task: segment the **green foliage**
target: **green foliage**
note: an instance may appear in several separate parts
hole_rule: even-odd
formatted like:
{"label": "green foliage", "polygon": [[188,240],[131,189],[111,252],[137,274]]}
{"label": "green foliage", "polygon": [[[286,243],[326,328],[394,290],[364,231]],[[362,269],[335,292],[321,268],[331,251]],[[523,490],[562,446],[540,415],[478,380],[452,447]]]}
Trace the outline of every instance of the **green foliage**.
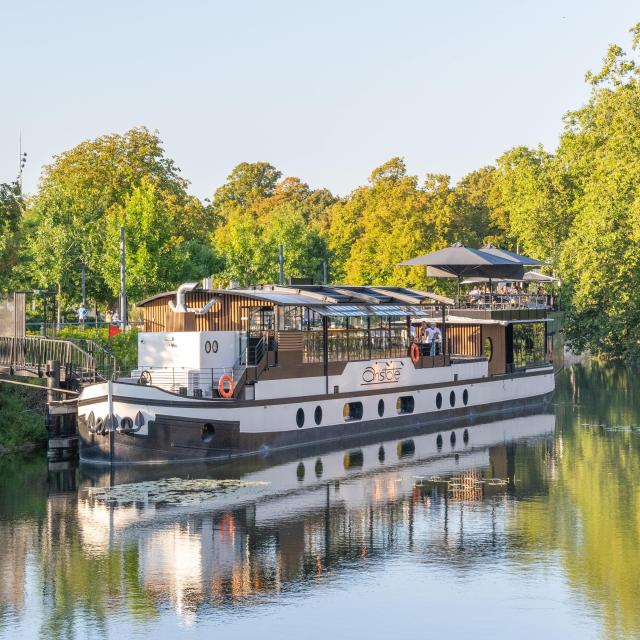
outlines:
{"label": "green foliage", "polygon": [[263,282],[277,282],[279,273],[278,260],[279,244],[284,244],[285,272],[287,277],[312,277],[318,283],[322,277],[322,262],[328,258],[328,252],[321,233],[327,223],[324,214],[327,206],[335,200],[327,190],[313,191],[297,178],[286,178],[278,183],[281,173],[267,163],[242,164],[234,169],[225,185],[219,188],[214,197],[214,208],[220,224],[214,235],[215,248],[224,256],[223,279],[238,281],[245,285]]}
{"label": "green foliage", "polygon": [[134,328],[127,330],[109,338],[107,327],[101,328],[94,328],[87,326],[84,329],[77,326],[65,326],[57,332],[57,338],[62,339],[69,339],[78,341],[83,340],[90,340],[95,342],[111,352],[115,357],[117,362],[121,369],[125,371],[135,368],[137,361],[137,356],[138,330]]}
{"label": "green foliage", "polygon": [[[185,191],[189,183],[181,177],[173,161],[165,156],[158,135],[138,127],[122,135],[114,134],[84,142],[55,158],[53,164],[44,169],[39,191],[29,210],[30,235],[26,250],[30,257],[30,267],[25,276],[32,286],[44,288],[54,284],[59,287],[64,303],[71,303],[78,296],[81,264],[86,264],[88,272],[87,285],[89,296],[103,303],[113,299],[117,289],[114,285],[114,264],[118,261],[119,223],[126,219],[128,240],[134,259],[128,265],[133,271],[134,295],[150,293],[160,286],[177,284],[187,269],[189,254],[181,260],[177,253],[194,242],[208,244],[209,235],[213,228],[212,212]],[[213,255],[202,261],[203,249],[197,249],[201,270],[214,266]],[[183,269],[173,274],[161,262],[168,256]]]}
{"label": "green foliage", "polygon": [[14,270],[20,259],[18,249],[21,239],[23,229],[24,199],[22,195],[19,182],[15,181],[11,183],[0,183],[0,289],[7,290],[15,283]]}
{"label": "green foliage", "polygon": [[[28,443],[43,443],[46,439],[46,432],[44,424],[44,419],[39,402],[44,396],[44,392],[32,391],[27,389],[0,383],[0,448],[12,449]],[[39,393],[41,397],[34,395]]]}

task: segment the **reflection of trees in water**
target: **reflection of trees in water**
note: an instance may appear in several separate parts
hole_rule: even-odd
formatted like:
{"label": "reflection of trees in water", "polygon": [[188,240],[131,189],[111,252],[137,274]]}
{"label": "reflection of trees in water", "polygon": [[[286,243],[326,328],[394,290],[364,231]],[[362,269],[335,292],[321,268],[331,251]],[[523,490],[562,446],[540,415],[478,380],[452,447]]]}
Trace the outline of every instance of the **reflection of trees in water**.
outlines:
{"label": "reflection of trees in water", "polygon": [[[640,495],[637,488],[640,475],[640,433],[626,427],[639,424],[638,390],[639,383],[634,372],[615,363],[604,364],[591,363],[564,373],[559,385],[558,399],[565,402],[569,391],[580,404],[573,413],[565,407],[559,414],[556,438],[562,442],[563,455],[557,458],[556,480],[550,487],[548,500],[520,503],[514,513],[514,528],[523,534],[526,549],[541,549],[559,552],[568,580],[576,591],[587,598],[595,613],[600,613],[609,638],[637,637],[640,632],[640,608],[638,604],[638,581],[635,570],[640,560]],[[620,428],[610,431],[601,426],[588,427],[584,425],[608,425]]]}

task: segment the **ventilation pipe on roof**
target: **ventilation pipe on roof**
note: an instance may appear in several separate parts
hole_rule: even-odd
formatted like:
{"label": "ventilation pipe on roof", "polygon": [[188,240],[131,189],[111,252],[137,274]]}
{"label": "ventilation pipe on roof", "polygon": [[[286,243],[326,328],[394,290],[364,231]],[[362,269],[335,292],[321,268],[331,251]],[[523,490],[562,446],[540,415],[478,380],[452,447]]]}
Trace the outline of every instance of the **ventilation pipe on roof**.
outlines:
{"label": "ventilation pipe on roof", "polygon": [[172,300],[168,303],[172,311],[179,313],[187,313],[188,309],[185,302],[185,295],[187,291],[191,291],[199,284],[196,282],[189,282],[181,284],[178,288],[176,292],[176,299],[175,304]]}

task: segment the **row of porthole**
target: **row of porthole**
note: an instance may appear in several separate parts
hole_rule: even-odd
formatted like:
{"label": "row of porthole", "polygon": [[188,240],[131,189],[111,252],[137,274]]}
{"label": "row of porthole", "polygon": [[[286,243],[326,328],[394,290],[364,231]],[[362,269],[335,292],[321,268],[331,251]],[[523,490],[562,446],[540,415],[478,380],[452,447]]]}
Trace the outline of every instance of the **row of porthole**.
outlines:
{"label": "row of porthole", "polygon": [[[364,453],[361,448],[345,452],[343,459],[343,465],[345,470],[352,470],[362,468],[364,461]],[[407,439],[397,443],[396,448],[398,459],[408,458],[414,455],[415,451],[415,443],[413,439]],[[318,479],[323,475],[323,463],[321,458],[317,458],[314,467],[315,474]],[[304,463],[300,461],[297,467],[296,472],[298,480],[303,481],[305,476],[306,472]],[[378,452],[378,459],[381,464],[385,462],[386,454],[384,446],[380,445]]]}
{"label": "row of porthole", "polygon": [[[442,449],[443,441],[442,434],[438,434],[436,438],[436,445],[438,450]],[[456,435],[455,431],[452,431],[450,437],[450,443],[453,448],[456,443]],[[469,434],[467,429],[464,429],[463,434],[463,441],[466,446],[469,440]]]}
{"label": "row of porthole", "polygon": [[[343,417],[345,421],[354,421],[361,420],[363,416],[363,403],[359,402],[346,403],[343,408]],[[396,409],[398,414],[408,414],[413,413],[415,406],[415,402],[413,396],[399,396],[396,402]],[[303,408],[298,408],[296,415],[296,423],[298,428],[303,428],[305,421],[305,414]],[[321,424],[323,415],[322,407],[319,405],[315,407],[314,418],[315,424],[319,426]],[[381,398],[378,402],[378,414],[381,418],[384,416],[385,408],[384,400]],[[454,390],[451,390],[449,398],[450,406],[455,408],[456,400],[456,395]],[[439,391],[436,397],[436,405],[437,409],[441,409],[442,405],[442,395]],[[464,388],[462,399],[465,406],[468,404],[469,397],[468,390]]]}

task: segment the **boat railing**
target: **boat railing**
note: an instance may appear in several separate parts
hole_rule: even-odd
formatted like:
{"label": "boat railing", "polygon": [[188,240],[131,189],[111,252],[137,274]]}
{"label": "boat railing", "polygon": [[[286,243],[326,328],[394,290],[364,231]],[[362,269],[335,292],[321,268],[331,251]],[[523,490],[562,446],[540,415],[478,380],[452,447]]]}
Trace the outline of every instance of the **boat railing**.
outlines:
{"label": "boat railing", "polygon": [[549,295],[545,294],[513,293],[503,294],[495,294],[481,293],[478,295],[468,295],[460,299],[459,308],[495,310],[532,309],[551,309],[553,306],[553,297]]}
{"label": "boat railing", "polygon": [[224,376],[229,376],[233,381],[233,388],[237,389],[243,378],[246,368],[243,364],[237,363],[233,367],[215,368],[203,368],[199,369],[184,367],[139,367],[131,372],[131,378],[139,384],[157,387],[184,396],[199,398],[224,398],[220,391]]}

